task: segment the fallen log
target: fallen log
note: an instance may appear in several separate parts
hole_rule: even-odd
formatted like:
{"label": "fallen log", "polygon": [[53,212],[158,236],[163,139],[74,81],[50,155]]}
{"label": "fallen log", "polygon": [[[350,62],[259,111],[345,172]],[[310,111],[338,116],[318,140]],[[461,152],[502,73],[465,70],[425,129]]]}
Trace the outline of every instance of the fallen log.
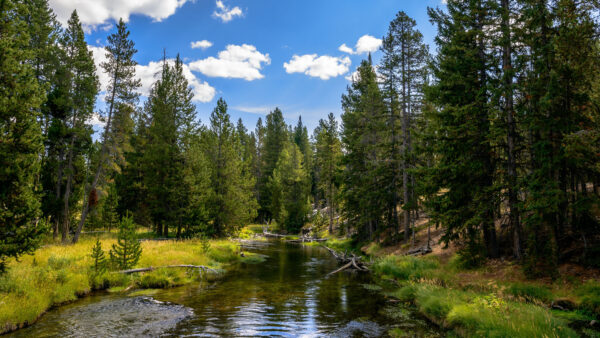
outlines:
{"label": "fallen log", "polygon": [[405,254],[407,255],[414,256],[421,255],[425,255],[432,252],[432,250],[429,246],[426,246],[415,249],[410,250]]}
{"label": "fallen log", "polygon": [[286,235],[276,234],[275,233],[263,232],[263,236],[268,237],[281,238],[286,237]]}
{"label": "fallen log", "polygon": [[117,271],[115,272],[117,273],[124,274],[128,274],[142,272],[152,271],[157,269],[166,268],[193,268],[206,271],[210,271],[216,273],[217,273],[217,271],[208,267],[200,265],[168,265],[166,266],[152,267],[140,268]]}
{"label": "fallen log", "polygon": [[361,257],[353,254],[349,255],[348,256],[347,251],[342,254],[326,246],[324,246],[340,263],[344,265],[338,269],[328,274],[331,275],[349,268],[353,268],[358,271],[363,272],[370,271],[366,265],[361,261]]}
{"label": "fallen log", "polygon": [[352,265],[352,262],[350,262],[345,265],[334,271],[329,273],[329,275],[331,275],[339,272],[344,270],[348,268]]}

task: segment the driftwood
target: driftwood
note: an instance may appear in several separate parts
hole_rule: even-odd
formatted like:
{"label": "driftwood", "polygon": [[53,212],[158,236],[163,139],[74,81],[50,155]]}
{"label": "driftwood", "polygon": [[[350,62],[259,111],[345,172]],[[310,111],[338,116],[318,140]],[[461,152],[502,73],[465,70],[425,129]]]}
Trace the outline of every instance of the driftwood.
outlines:
{"label": "driftwood", "polygon": [[428,246],[424,246],[422,247],[410,250],[405,254],[411,256],[425,255],[432,252],[432,249]]}
{"label": "driftwood", "polygon": [[357,271],[364,272],[369,271],[368,267],[361,261],[361,257],[353,254],[348,255],[347,252],[340,253],[326,246],[324,246],[343,266],[336,270],[328,274],[331,275],[347,269],[352,268]]}
{"label": "driftwood", "polygon": [[288,240],[285,242],[296,243],[315,242],[323,242],[327,241],[327,238],[319,238],[311,237],[307,235],[302,235],[304,236],[300,236],[298,239]]}
{"label": "driftwood", "polygon": [[208,267],[200,265],[167,265],[169,266],[150,267],[133,269],[117,271],[115,272],[122,274],[128,274],[141,272],[152,271],[157,269],[166,268],[193,268],[198,269],[201,271],[210,271],[212,272],[217,273],[217,271]]}
{"label": "driftwood", "polygon": [[276,238],[282,238],[287,236],[285,235],[277,234],[264,231],[263,234],[263,236],[269,238],[269,237]]}
{"label": "driftwood", "polygon": [[143,239],[139,239],[138,241],[140,242],[151,241],[176,241],[179,239],[175,238],[147,238]]}

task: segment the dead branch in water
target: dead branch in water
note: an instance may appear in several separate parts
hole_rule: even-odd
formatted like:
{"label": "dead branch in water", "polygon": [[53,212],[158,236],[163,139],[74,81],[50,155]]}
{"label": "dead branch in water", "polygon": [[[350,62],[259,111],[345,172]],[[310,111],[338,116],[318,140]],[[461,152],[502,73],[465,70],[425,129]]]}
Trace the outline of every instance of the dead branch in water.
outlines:
{"label": "dead branch in water", "polygon": [[210,271],[216,273],[217,273],[217,271],[208,267],[200,265],[169,265],[167,266],[151,267],[132,269],[126,270],[116,271],[116,273],[127,274],[142,272],[151,271],[158,269],[165,268],[193,268],[205,271]]}
{"label": "dead branch in water", "polygon": [[343,271],[349,268],[353,268],[357,271],[363,272],[370,271],[365,263],[361,262],[361,257],[353,254],[348,255],[346,251],[342,254],[326,246],[323,247],[328,250],[340,263],[344,265],[338,269],[328,274],[331,275]]}

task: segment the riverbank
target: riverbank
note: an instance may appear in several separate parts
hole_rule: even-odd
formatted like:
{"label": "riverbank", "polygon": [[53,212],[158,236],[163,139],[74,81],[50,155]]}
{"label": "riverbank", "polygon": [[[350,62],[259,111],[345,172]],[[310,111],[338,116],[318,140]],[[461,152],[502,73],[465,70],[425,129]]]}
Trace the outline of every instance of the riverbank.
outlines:
{"label": "riverbank", "polygon": [[[433,254],[415,257],[404,255],[409,246],[384,247],[371,243],[360,247],[345,239],[330,239],[324,245],[341,250],[353,250],[361,253],[373,261],[372,269],[381,284],[386,286],[386,296],[393,302],[412,305],[419,313],[435,324],[460,336],[527,337],[555,337],[600,336],[598,321],[600,314],[600,282],[594,271],[579,269],[573,266],[563,266],[562,278],[555,280],[545,279],[527,280],[518,265],[513,262],[496,260],[476,269],[466,269],[462,263],[459,255],[450,250],[435,249]],[[389,334],[397,337],[410,336],[409,332],[394,330]]]}
{"label": "riverbank", "polygon": [[[219,276],[204,273],[202,277],[197,269],[176,268],[172,269],[159,269],[149,272],[130,274],[121,274],[110,271],[97,276],[91,271],[92,259],[90,255],[98,237],[104,250],[108,251],[116,239],[113,233],[101,234],[84,236],[76,245],[63,245],[50,243],[37,250],[34,255],[24,256],[18,261],[11,261],[8,265],[8,270],[0,279],[0,334],[12,331],[32,324],[50,308],[73,301],[94,291],[107,289],[112,292],[120,292],[126,290],[152,288],[167,288],[187,284],[202,278],[215,278]],[[156,241],[149,240],[141,242],[142,254],[136,267],[157,267],[171,265],[202,265],[221,272],[236,262],[256,262],[261,258],[247,253],[242,258],[239,243],[229,240],[188,240],[182,241],[168,240]]]}

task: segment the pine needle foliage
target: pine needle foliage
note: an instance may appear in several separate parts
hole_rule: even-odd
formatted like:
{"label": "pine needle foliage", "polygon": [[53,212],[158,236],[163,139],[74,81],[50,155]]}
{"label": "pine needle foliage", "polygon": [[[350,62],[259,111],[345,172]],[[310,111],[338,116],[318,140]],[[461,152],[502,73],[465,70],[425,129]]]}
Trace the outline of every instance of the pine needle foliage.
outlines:
{"label": "pine needle foliage", "polygon": [[117,241],[117,243],[113,245],[110,251],[110,260],[113,267],[123,270],[128,269],[136,265],[140,258],[142,251],[140,244],[135,235],[135,226],[132,217],[126,215],[121,221]]}

